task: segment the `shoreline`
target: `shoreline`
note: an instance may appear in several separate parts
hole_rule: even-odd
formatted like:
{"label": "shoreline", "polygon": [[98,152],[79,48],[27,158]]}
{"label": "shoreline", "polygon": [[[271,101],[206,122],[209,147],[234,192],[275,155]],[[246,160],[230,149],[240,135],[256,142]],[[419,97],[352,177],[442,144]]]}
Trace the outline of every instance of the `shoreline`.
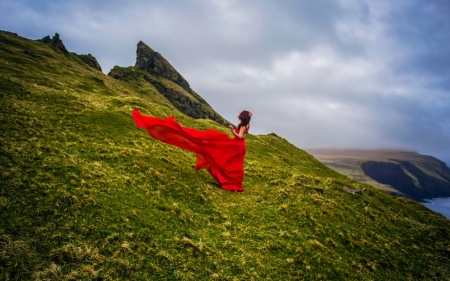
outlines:
{"label": "shoreline", "polygon": [[427,202],[419,202],[423,205],[435,212],[441,214],[447,218],[450,219],[450,197],[435,197],[437,198],[430,199],[426,199]]}

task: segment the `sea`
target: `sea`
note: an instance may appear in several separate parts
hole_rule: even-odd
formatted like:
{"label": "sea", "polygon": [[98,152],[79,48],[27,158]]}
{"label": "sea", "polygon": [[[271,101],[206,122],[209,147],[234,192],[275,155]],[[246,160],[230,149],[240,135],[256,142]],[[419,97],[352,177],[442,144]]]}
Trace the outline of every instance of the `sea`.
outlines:
{"label": "sea", "polygon": [[441,214],[450,219],[450,197],[446,197],[448,198],[442,198],[426,199],[428,201],[422,204],[432,210],[436,212]]}

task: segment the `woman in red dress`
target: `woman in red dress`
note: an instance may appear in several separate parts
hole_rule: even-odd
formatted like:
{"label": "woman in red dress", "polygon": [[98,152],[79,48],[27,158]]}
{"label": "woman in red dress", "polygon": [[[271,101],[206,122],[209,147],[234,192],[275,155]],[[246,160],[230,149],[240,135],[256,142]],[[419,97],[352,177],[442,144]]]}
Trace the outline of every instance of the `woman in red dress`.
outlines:
{"label": "woman in red dress", "polygon": [[223,189],[233,191],[242,192],[243,188],[242,184],[244,175],[243,164],[246,152],[245,138],[250,128],[251,112],[245,110],[240,113],[238,117],[240,121],[235,131],[231,125],[229,127],[235,138],[230,139],[228,135],[214,130],[210,130],[202,131],[181,126],[172,116],[164,119],[142,115],[136,107],[132,114],[137,127],[146,129],[152,137],[161,141],[196,153],[197,159],[196,171],[202,168],[206,169],[217,181]]}

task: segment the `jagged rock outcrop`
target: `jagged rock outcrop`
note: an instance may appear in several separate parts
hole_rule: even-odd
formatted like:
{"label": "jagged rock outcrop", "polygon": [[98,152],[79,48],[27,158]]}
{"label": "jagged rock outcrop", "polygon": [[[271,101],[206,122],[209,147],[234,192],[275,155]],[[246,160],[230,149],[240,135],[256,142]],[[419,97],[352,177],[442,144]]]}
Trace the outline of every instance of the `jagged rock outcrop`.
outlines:
{"label": "jagged rock outcrop", "polygon": [[80,55],[76,54],[82,61],[93,68],[97,70],[102,71],[102,69],[96,58],[89,53],[89,54],[86,55],[82,54]]}
{"label": "jagged rock outcrop", "polygon": [[58,33],[55,33],[54,37],[52,38],[49,37],[51,36],[46,36],[41,39],[36,40],[46,44],[47,44],[54,49],[61,51],[63,54],[67,54],[69,53],[62,41]]}
{"label": "jagged rock outcrop", "polygon": [[[44,43],[48,45],[52,48],[56,50],[61,52],[66,55],[71,55],[69,51],[66,48],[58,33],[55,33],[55,36],[51,39],[50,36],[46,36],[41,39],[36,40],[43,43]],[[90,54],[84,55],[85,54],[79,55],[75,53],[71,53],[76,56],[83,62],[93,68],[97,70],[102,71],[101,67],[96,58],[89,53]]]}
{"label": "jagged rock outcrop", "polygon": [[211,108],[211,107],[203,98],[190,88],[189,84],[175,68],[160,54],[152,49],[147,45],[141,41],[137,44],[136,59],[135,67],[129,67],[127,68],[116,66],[107,74],[116,79],[126,81],[133,85],[138,79],[148,82],[170,101],[178,110],[191,117],[198,119],[202,118],[214,120],[218,123],[227,126],[231,124]]}
{"label": "jagged rock outcrop", "polygon": [[137,45],[136,56],[136,60],[135,67],[142,70],[146,71],[152,75],[158,77],[163,77],[181,86],[185,90],[189,93],[191,90],[189,84],[175,69],[162,55],[152,49],[147,45],[141,41]]}
{"label": "jagged rock outcrop", "polygon": [[182,76],[160,53],[156,52],[147,45],[141,41],[137,45],[136,56],[136,60],[135,67],[139,69],[143,70],[156,77],[162,77],[167,79],[175,83],[181,87],[196,98],[200,103],[207,104],[207,102],[203,98],[190,88],[189,84]]}

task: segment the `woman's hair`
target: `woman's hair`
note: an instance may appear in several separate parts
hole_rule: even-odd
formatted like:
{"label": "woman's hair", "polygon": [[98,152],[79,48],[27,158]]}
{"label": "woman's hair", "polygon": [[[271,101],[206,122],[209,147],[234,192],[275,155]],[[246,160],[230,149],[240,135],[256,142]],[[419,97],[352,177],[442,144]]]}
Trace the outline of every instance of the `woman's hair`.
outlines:
{"label": "woman's hair", "polygon": [[250,114],[250,112],[246,110],[243,110],[238,116],[240,122],[237,127],[240,128],[241,126],[245,126],[248,125],[251,119]]}

